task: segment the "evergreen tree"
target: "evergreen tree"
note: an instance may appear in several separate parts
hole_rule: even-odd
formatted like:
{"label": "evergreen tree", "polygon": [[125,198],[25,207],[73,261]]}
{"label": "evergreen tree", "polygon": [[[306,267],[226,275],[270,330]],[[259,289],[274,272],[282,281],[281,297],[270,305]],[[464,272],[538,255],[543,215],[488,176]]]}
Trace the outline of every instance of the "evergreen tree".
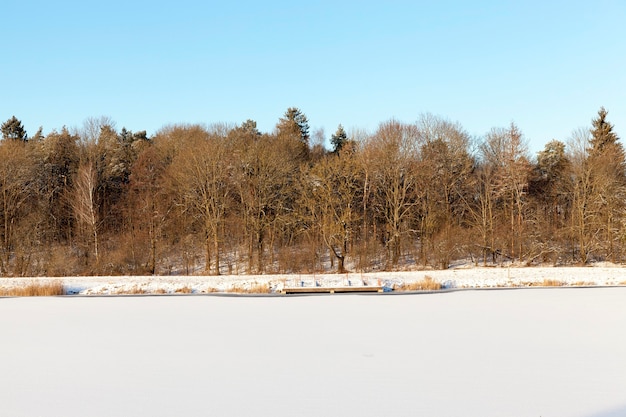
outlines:
{"label": "evergreen tree", "polygon": [[21,121],[14,116],[1,125],[1,130],[3,139],[7,139],[27,141],[27,134],[23,126]]}
{"label": "evergreen tree", "polygon": [[262,136],[261,132],[257,128],[257,124],[255,120],[248,119],[239,126],[233,128],[228,132],[228,136],[234,141],[249,145],[251,141],[252,142],[258,140]]}
{"label": "evergreen tree", "polygon": [[613,130],[613,125],[606,120],[607,112],[602,106],[598,113],[598,117],[592,121],[591,137],[589,141],[588,157],[586,162],[589,168],[589,176],[593,192],[591,195],[594,212],[592,226],[598,236],[603,236],[603,242],[597,246],[601,249],[596,253],[615,262],[619,256],[617,243],[623,234],[624,214],[626,195],[626,154],[617,134]]}
{"label": "evergreen tree", "polygon": [[569,199],[567,195],[567,191],[571,178],[568,174],[568,170],[571,164],[569,159],[565,151],[565,144],[557,140],[552,140],[545,145],[544,150],[537,153],[537,161],[534,167],[529,185],[529,193],[538,205],[539,210],[542,214],[542,218],[546,221],[545,226],[542,232],[550,231],[549,236],[553,236],[555,228],[563,226],[565,220],[563,214],[568,204]]}
{"label": "evergreen tree", "polygon": [[336,153],[341,150],[348,140],[347,135],[342,125],[340,124],[337,129],[337,130],[331,137],[331,143],[333,147],[333,152]]}
{"label": "evergreen tree", "polygon": [[545,145],[544,150],[538,152],[536,168],[536,174],[541,181],[548,182],[554,181],[559,178],[561,178],[567,166],[568,162],[565,152],[565,144],[557,140],[552,140]]}
{"label": "evergreen tree", "polygon": [[64,126],[60,133],[53,131],[38,142],[40,151],[40,163],[37,178],[40,205],[44,214],[44,225],[46,233],[46,239],[63,241],[71,239],[72,219],[72,210],[71,203],[68,198],[68,194],[73,185],[73,181],[77,172],[80,158],[79,137],[70,133]]}
{"label": "evergreen tree", "polygon": [[591,131],[592,136],[590,140],[591,149],[588,150],[591,157],[597,156],[605,151],[609,147],[616,144],[619,138],[613,130],[613,125],[606,120],[608,112],[602,106],[598,112],[598,117],[592,120],[593,129]]}
{"label": "evergreen tree", "polygon": [[257,128],[257,122],[253,120],[249,119],[242,123],[240,127],[236,128],[237,129],[238,129],[243,133],[247,134],[251,136],[256,137],[260,136],[261,134]]}
{"label": "evergreen tree", "polygon": [[285,113],[283,118],[280,119],[277,127],[279,131],[279,134],[285,134],[297,136],[302,143],[308,147],[310,137],[308,120],[305,114],[300,109],[293,107],[289,107]]}
{"label": "evergreen tree", "polygon": [[43,131],[43,127],[40,126],[39,128],[33,137],[30,138],[30,140],[36,142],[40,141],[44,139]]}

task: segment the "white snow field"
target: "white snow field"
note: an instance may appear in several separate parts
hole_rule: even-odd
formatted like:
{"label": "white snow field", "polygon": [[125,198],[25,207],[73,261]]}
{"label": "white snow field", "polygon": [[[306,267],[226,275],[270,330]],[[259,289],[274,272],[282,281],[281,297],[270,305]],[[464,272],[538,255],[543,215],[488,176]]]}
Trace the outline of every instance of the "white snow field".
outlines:
{"label": "white snow field", "polygon": [[0,299],[0,416],[16,417],[181,416],[342,416],[611,417],[626,416],[626,288],[548,288],[458,291],[426,294],[371,294],[255,297],[212,295],[87,297],[77,296]]}

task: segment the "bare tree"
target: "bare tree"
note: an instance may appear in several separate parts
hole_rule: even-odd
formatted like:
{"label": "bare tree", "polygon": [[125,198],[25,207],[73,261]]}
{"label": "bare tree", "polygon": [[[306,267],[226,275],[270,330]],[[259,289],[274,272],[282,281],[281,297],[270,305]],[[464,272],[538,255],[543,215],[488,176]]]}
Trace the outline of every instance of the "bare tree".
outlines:
{"label": "bare tree", "polygon": [[569,158],[571,162],[570,173],[571,182],[569,190],[572,199],[571,234],[576,244],[578,251],[578,259],[583,263],[587,263],[590,255],[593,250],[596,233],[593,232],[592,227],[598,214],[597,209],[598,205],[594,201],[595,197],[593,187],[592,173],[588,161],[588,151],[587,146],[590,135],[589,129],[585,128],[579,128],[573,132],[571,137],[568,142]]}
{"label": "bare tree", "polygon": [[404,239],[414,231],[412,224],[417,203],[416,196],[417,179],[416,174],[416,162],[418,158],[418,131],[414,125],[408,125],[392,120],[380,125],[376,133],[371,137],[365,146],[372,159],[372,189],[374,193],[373,200],[374,208],[385,225],[384,235],[383,239],[390,255],[388,259],[391,266],[396,267],[400,259]]}
{"label": "bare tree", "polygon": [[214,271],[216,275],[220,275],[220,257],[222,237],[225,218],[232,199],[232,187],[230,179],[232,175],[231,150],[227,146],[226,138],[217,134],[211,134],[202,128],[198,127],[191,127],[188,132],[184,147],[175,157],[168,170],[177,192],[180,203],[185,207],[186,215],[192,214],[201,222],[205,236],[206,270],[209,272],[213,258],[215,266]]}
{"label": "bare tree", "polygon": [[479,245],[482,251],[483,265],[487,266],[487,255],[490,254],[495,264],[499,250],[495,232],[497,220],[496,218],[497,214],[495,204],[495,184],[493,168],[486,164],[480,164],[476,172],[475,191],[475,196],[473,200],[467,199],[467,207],[471,214],[474,227],[478,229],[480,237]]}
{"label": "bare tree", "polygon": [[319,231],[324,244],[337,260],[337,272],[341,273],[345,272],[345,260],[349,250],[349,245],[358,217],[356,209],[359,203],[359,194],[362,189],[358,168],[355,158],[350,152],[342,152],[338,155],[331,155],[321,160],[308,172],[304,173],[302,184],[305,190],[301,195],[304,209],[315,231]]}
{"label": "bare tree", "polygon": [[85,142],[89,144],[96,144],[101,134],[102,128],[108,127],[113,130],[115,130],[116,125],[112,118],[108,116],[101,116],[99,117],[90,117],[84,120],[83,126],[74,133],[81,138]]}
{"label": "bare tree", "polygon": [[465,207],[461,203],[467,195],[475,160],[470,155],[470,138],[460,125],[429,114],[421,115],[418,125],[420,140],[420,157],[418,175],[420,182],[418,189],[420,200],[420,223],[421,251],[424,263],[426,260],[425,248],[428,244],[436,256],[438,267],[447,268],[458,243],[456,235],[463,221]]}
{"label": "bare tree", "polygon": [[265,272],[265,258],[266,244],[270,242],[270,254],[274,250],[271,244],[274,236],[273,231],[279,228],[292,204],[294,191],[293,186],[297,172],[297,166],[291,158],[283,153],[281,148],[276,145],[276,138],[268,135],[262,135],[256,131],[248,132],[241,129],[237,129],[231,132],[237,143],[235,153],[237,157],[234,183],[238,204],[238,209],[244,224],[245,238],[247,242],[248,263],[247,270],[252,271],[254,267],[259,274]]}
{"label": "bare tree", "polygon": [[514,123],[508,129],[494,128],[488,134],[485,141],[481,146],[481,151],[484,163],[492,165],[496,181],[495,188],[496,196],[502,204],[502,208],[506,213],[509,225],[505,229],[508,236],[508,255],[513,259],[521,259],[524,254],[523,250],[525,227],[524,217],[527,192],[531,167],[529,160],[527,146],[520,131]]}
{"label": "bare tree", "polygon": [[[166,159],[160,154],[155,146],[149,146],[141,153],[132,168],[130,179],[127,207],[133,241],[139,240],[141,248],[141,237],[147,235],[147,250],[141,251],[148,257],[144,268],[151,274],[155,274],[158,260],[158,243],[162,235],[166,219],[171,210],[170,200],[166,194],[166,188],[164,182],[164,178],[166,167]],[[133,260],[139,257],[132,244]]]}
{"label": "bare tree", "polygon": [[70,200],[79,229],[79,234],[85,237],[87,242],[84,252],[86,261],[88,261],[89,247],[93,248],[93,254],[95,258],[96,268],[99,266],[100,253],[99,252],[99,229],[100,225],[99,210],[96,193],[97,181],[97,173],[93,162],[89,161],[83,161],[79,166],[70,196]]}
{"label": "bare tree", "polygon": [[2,216],[2,226],[0,232],[2,236],[2,256],[0,256],[0,272],[7,273],[18,239],[25,239],[25,236],[16,236],[16,230],[24,218],[29,215],[30,206],[29,201],[35,197],[36,188],[33,179],[35,175],[31,148],[29,143],[19,140],[1,140],[0,145],[0,216]]}

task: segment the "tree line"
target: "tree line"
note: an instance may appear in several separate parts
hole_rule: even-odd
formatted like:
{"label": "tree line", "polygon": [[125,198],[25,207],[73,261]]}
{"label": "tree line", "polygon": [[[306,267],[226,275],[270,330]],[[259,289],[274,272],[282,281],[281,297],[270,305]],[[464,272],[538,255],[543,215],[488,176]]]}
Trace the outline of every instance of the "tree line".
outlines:
{"label": "tree line", "polygon": [[373,133],[355,131],[348,134],[341,125],[330,139],[331,151],[322,146],[320,131],[312,139],[306,115],[299,108],[289,108],[270,133],[260,132],[252,119],[238,125],[168,125],[149,138],[145,131],[117,130],[113,121],[105,117],[87,119],[82,127],[28,136],[20,120],[14,116],[1,125],[0,158],[0,275],[29,275],[222,273],[247,274],[392,270],[418,267],[447,268],[460,259],[480,265],[510,263],[568,265],[601,261],[622,262],[626,254],[626,178],[624,149],[603,107],[588,127],[575,130],[567,143],[552,139],[533,159],[530,155],[521,130],[515,125],[492,129],[481,138],[472,138],[461,125],[428,113],[411,124],[392,119],[381,123]]}

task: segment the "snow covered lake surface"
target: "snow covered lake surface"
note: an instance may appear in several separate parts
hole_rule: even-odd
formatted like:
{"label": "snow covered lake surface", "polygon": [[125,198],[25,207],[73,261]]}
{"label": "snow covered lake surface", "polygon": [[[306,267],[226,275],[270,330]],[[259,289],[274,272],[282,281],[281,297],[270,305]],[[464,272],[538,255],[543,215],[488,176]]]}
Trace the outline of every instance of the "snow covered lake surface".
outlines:
{"label": "snow covered lake surface", "polygon": [[96,417],[101,416],[336,416],[617,417],[626,415],[626,287],[608,288],[546,288],[464,291],[424,294],[385,294],[247,297],[218,295],[0,298],[0,416]]}

